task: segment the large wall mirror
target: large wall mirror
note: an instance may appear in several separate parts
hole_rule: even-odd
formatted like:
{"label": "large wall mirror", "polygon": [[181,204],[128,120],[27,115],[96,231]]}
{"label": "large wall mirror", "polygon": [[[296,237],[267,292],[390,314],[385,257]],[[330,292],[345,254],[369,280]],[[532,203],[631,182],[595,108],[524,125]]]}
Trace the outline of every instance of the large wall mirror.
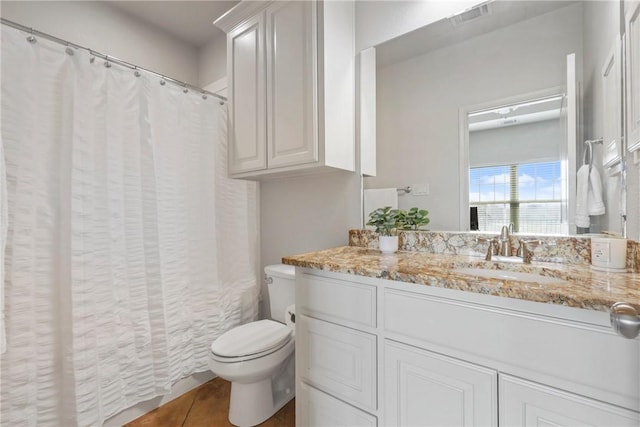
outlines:
{"label": "large wall mirror", "polygon": [[[476,228],[470,221],[471,206],[478,212],[478,231],[495,232],[503,225],[514,223],[517,231],[528,234],[569,234],[605,231],[625,233],[625,191],[624,150],[622,146],[622,88],[621,1],[492,1],[459,15],[439,21],[376,46],[377,175],[364,178],[364,189],[419,187],[423,194],[400,194],[398,201],[400,209],[415,206],[430,210],[430,229],[467,231]],[[597,175],[602,189],[601,200],[590,201],[586,220],[575,222],[585,208],[576,193],[580,188],[579,168],[588,164],[587,178]]]}

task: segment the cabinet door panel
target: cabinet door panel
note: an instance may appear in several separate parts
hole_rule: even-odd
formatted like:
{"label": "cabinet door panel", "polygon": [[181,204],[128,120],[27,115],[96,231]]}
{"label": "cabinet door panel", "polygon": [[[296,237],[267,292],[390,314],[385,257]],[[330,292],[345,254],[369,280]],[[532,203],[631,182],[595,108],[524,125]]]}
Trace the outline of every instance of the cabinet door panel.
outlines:
{"label": "cabinet door panel", "polygon": [[267,125],[268,167],[273,168],[306,163],[318,160],[315,105],[316,93],[315,50],[314,46],[315,20],[315,3],[307,1],[276,2],[266,10],[267,58]]}
{"label": "cabinet door panel", "polygon": [[376,417],[355,408],[300,381],[296,391],[296,425],[302,427],[312,426],[341,427],[350,427],[354,426],[373,427],[377,426],[377,422]]}
{"label": "cabinet door panel", "polygon": [[497,372],[488,369],[417,348],[387,340],[384,346],[385,355],[384,426],[493,426],[497,425]]}
{"label": "cabinet door panel", "polygon": [[376,357],[376,336],[348,328],[317,320],[301,315],[296,325],[296,352],[297,374],[315,386],[366,410],[374,411],[376,407],[377,368]]}
{"label": "cabinet door panel", "polygon": [[229,85],[229,166],[231,174],[236,173],[265,169],[267,165],[266,156],[266,130],[264,52],[264,14],[259,14],[228,34],[227,41],[230,80]]}
{"label": "cabinet door panel", "polygon": [[510,376],[501,374],[499,383],[500,397],[500,422],[505,425],[512,426],[552,426],[556,427],[565,426],[638,426],[640,422],[640,414],[611,405]]}

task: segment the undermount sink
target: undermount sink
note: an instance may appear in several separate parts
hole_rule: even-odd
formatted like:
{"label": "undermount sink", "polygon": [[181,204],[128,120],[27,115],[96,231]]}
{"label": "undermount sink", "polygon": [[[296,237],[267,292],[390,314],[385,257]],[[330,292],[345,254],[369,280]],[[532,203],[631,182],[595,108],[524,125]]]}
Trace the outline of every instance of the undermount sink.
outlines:
{"label": "undermount sink", "polygon": [[565,280],[552,277],[539,275],[540,274],[512,271],[498,270],[478,268],[457,268],[452,270],[455,273],[486,278],[504,280],[511,280],[529,282],[533,282],[543,284],[569,284]]}

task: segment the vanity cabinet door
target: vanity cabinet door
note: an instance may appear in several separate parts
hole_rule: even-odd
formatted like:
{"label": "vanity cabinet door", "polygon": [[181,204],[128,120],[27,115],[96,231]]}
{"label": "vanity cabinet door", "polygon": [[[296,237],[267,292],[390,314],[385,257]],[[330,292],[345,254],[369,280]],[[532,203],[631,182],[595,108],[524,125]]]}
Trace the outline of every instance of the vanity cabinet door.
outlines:
{"label": "vanity cabinet door", "polygon": [[501,374],[499,383],[500,397],[499,403],[500,409],[500,424],[510,426],[617,426],[638,426],[640,422],[640,414],[598,401],[514,377]]}
{"label": "vanity cabinet door", "polygon": [[373,427],[377,426],[377,421],[376,417],[360,410],[346,403],[316,389],[303,382],[299,382],[296,392],[296,425],[300,427],[320,426],[335,427],[348,427],[352,426]]}
{"label": "vanity cabinet door", "polygon": [[497,372],[492,370],[418,348],[387,340],[384,346],[384,426],[497,426]]}

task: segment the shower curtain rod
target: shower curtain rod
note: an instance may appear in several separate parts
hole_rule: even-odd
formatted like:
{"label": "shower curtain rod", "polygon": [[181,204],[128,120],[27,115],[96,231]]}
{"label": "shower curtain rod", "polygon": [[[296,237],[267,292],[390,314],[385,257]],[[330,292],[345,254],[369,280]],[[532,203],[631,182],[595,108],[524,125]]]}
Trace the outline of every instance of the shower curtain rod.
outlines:
{"label": "shower curtain rod", "polygon": [[191,89],[204,95],[209,95],[219,99],[223,102],[228,100],[226,97],[214,93],[190,84],[164,75],[117,58],[112,56],[106,55],[91,49],[34,29],[17,23],[4,18],[0,18],[1,23],[8,26],[28,33],[34,36],[39,36],[65,46],[86,51],[91,55],[105,60],[109,63],[116,63],[132,70],[138,70],[146,72],[161,78],[163,81],[167,81],[182,87],[186,90]]}

